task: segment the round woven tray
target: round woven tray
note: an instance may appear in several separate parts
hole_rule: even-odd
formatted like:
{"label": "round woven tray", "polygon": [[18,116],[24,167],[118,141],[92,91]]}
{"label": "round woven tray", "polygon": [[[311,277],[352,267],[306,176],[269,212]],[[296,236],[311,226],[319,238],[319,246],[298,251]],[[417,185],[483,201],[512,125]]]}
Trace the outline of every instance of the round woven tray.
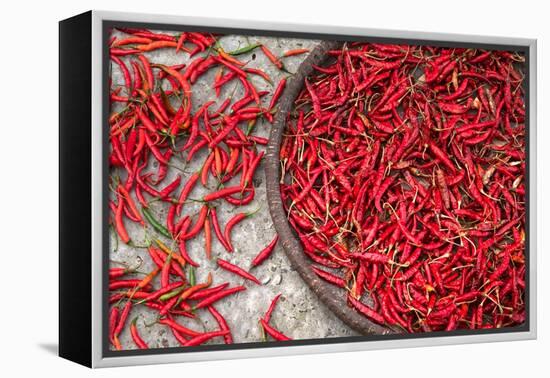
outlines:
{"label": "round woven tray", "polygon": [[271,133],[266,155],[266,182],[268,203],[272,219],[284,250],[292,265],[299,273],[302,278],[328,308],[351,328],[363,334],[385,334],[398,332],[397,330],[385,327],[372,322],[352,308],[347,305],[345,291],[320,279],[310,268],[311,263],[304,253],[300,242],[295,233],[290,227],[284,210],[280,193],[280,177],[281,173],[279,155],[281,142],[287,119],[296,98],[302,88],[305,78],[313,72],[313,65],[320,65],[327,59],[329,50],[341,47],[341,42],[324,41],[317,45],[301,65],[295,75],[288,81],[284,92],[279,101],[279,107]]}

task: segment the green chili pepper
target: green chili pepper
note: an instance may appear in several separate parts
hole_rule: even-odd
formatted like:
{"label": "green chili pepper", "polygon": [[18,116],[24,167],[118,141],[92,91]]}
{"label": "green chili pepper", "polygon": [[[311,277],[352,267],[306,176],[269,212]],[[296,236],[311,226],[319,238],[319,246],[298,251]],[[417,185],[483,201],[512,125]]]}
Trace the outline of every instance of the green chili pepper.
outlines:
{"label": "green chili pepper", "polygon": [[252,120],[255,122],[249,122],[247,127],[247,131],[246,131],[245,135],[248,136],[251,134],[254,129],[256,124],[255,120]]}
{"label": "green chili pepper", "polygon": [[176,296],[182,292],[186,288],[182,287],[180,287],[172,291],[162,295],[159,298],[160,301],[166,301]]}
{"label": "green chili pepper", "polygon": [[257,48],[261,46],[261,44],[251,44],[242,48],[235,50],[231,52],[227,52],[227,54],[232,55],[232,56],[244,54],[252,51]]}
{"label": "green chili pepper", "polygon": [[262,341],[265,342],[269,341],[267,340],[267,336],[263,327],[259,321],[258,323],[259,327]]}
{"label": "green chili pepper", "polygon": [[147,221],[149,222],[154,229],[162,235],[166,237],[171,239],[172,237],[169,231],[161,224],[156,220],[150,212],[150,210],[146,208],[142,208],[142,212]]}
{"label": "green chili pepper", "polygon": [[190,287],[195,286],[196,283],[195,270],[193,266],[189,265],[189,285],[192,286]]}

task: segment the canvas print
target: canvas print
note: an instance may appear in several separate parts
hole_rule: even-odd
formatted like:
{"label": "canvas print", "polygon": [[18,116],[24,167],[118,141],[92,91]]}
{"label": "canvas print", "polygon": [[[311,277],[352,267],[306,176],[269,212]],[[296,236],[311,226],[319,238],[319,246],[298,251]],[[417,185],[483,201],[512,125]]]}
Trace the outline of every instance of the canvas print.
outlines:
{"label": "canvas print", "polygon": [[[520,51],[437,44],[318,38],[223,33],[205,28],[166,30],[117,26],[110,30],[107,40],[108,82],[104,95],[109,97],[108,140],[109,239],[105,312],[109,351],[202,348],[234,344],[283,345],[302,340],[368,340],[370,336],[419,334],[424,336],[513,329],[526,322],[526,60]],[[266,159],[277,159],[276,191],[267,195]],[[271,131],[280,128],[276,157],[268,154]],[[272,222],[276,202],[281,216]]]}

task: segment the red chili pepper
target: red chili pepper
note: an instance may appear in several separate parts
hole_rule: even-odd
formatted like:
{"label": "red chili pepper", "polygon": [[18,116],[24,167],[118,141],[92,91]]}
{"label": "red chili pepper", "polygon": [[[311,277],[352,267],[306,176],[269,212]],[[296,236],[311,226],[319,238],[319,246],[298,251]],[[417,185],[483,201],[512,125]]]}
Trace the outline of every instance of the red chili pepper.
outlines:
{"label": "red chili pepper", "polygon": [[279,294],[275,296],[271,302],[270,305],[263,318],[267,323],[269,323],[271,319],[272,314],[281,296],[281,294]]}
{"label": "red chili pepper", "polygon": [[198,332],[183,326],[173,320],[168,318],[158,320],[160,324],[166,325],[180,333],[181,333],[187,336],[196,337],[202,334]]}
{"label": "red chili pepper", "polygon": [[114,343],[115,334],[115,330],[118,322],[119,310],[120,309],[116,306],[112,306],[109,318],[109,339],[111,343]]}
{"label": "red chili pepper", "polygon": [[257,284],[257,285],[261,285],[261,282],[253,275],[241,268],[233,264],[232,264],[225,260],[221,259],[218,258],[217,263],[221,268],[240,276]]}
{"label": "red chili pepper", "polygon": [[209,296],[201,301],[192,308],[197,309],[199,309],[205,307],[207,307],[211,305],[219,300],[228,296],[246,289],[244,286],[238,286],[231,288],[222,290],[215,293]]}
{"label": "red chili pepper", "polygon": [[232,252],[232,247],[230,246],[224,237],[219,225],[216,208],[211,208],[210,211],[210,216],[212,220],[212,225],[214,229],[216,235],[219,241],[222,245],[228,252]]}
{"label": "red chili pepper", "polygon": [[138,210],[136,205],[132,198],[128,192],[124,187],[124,186],[119,185],[118,189],[120,193],[124,198],[132,213],[143,226],[144,222],[140,213]]}
{"label": "red chili pepper", "polygon": [[211,255],[212,251],[211,242],[212,238],[211,233],[210,221],[208,217],[207,217],[204,222],[205,242],[205,247],[206,257],[211,260]]}
{"label": "red chili pepper", "polygon": [[132,308],[132,303],[131,299],[128,299],[120,315],[117,325],[114,330],[113,335],[113,339],[117,339],[121,332],[124,327],[130,312]]}
{"label": "red chili pepper", "polygon": [[237,148],[231,148],[231,151],[229,160],[225,168],[225,170],[224,174],[228,175],[229,174],[233,173],[234,170],[236,166],[240,155],[239,154],[239,149]]}
{"label": "red chili pepper", "polygon": [[442,164],[449,168],[452,173],[455,173],[455,169],[456,170],[454,165],[443,151],[437,146],[432,142],[427,146],[429,146],[431,150],[434,154],[438,160],[440,160]]}
{"label": "red chili pepper", "polygon": [[174,41],[175,37],[171,35],[159,33],[154,33],[148,30],[141,30],[131,31],[128,29],[124,29],[125,33],[128,30],[129,33],[134,35],[152,39],[155,40],[170,41]]}
{"label": "red chili pepper", "polygon": [[164,156],[154,144],[150,137],[146,133],[145,135],[145,139],[146,143],[154,157],[162,164],[169,165],[169,161],[164,158]]}
{"label": "red chili pepper", "polygon": [[276,340],[278,341],[282,341],[293,340],[268,324],[264,319],[260,319],[260,322],[265,331],[272,337]]}
{"label": "red chili pepper", "polygon": [[176,190],[179,186],[181,181],[181,176],[177,176],[174,180],[163,189],[158,193],[160,193],[160,197],[165,199],[169,197],[172,192]]}
{"label": "red chili pepper", "polygon": [[224,317],[216,310],[214,306],[210,305],[212,306],[208,306],[208,310],[217,322],[220,328],[220,332],[221,331],[227,332],[224,335],[224,339],[226,344],[231,344],[234,342],[233,341],[229,327]]}
{"label": "red chili pepper", "polygon": [[131,55],[136,54],[141,52],[140,50],[134,49],[124,49],[114,48],[110,48],[109,51],[111,56],[120,56]]}
{"label": "red chili pepper", "polygon": [[193,300],[199,300],[207,298],[221,291],[226,288],[229,284],[230,283],[223,283],[223,284],[207,289],[203,289],[196,292],[190,295],[188,299]]}
{"label": "red chili pepper", "polygon": [[132,82],[130,74],[127,67],[121,59],[116,56],[112,55],[111,58],[120,68],[123,75],[125,81],[125,85],[128,92],[126,93],[131,93],[132,89]]}
{"label": "red chili pepper", "polygon": [[262,45],[259,47],[263,50],[262,51],[271,62],[279,69],[283,69],[283,65],[281,61],[264,45]]}
{"label": "red chili pepper", "polygon": [[154,86],[154,77],[153,75],[151,66],[148,60],[145,56],[140,54],[139,56],[138,54],[138,58],[141,62],[145,70],[145,75],[147,86],[151,90]]}
{"label": "red chili pepper", "polygon": [[243,77],[245,80],[247,76],[247,75],[245,71],[238,67],[224,60],[219,57],[214,57],[215,60],[237,74],[237,75]]}
{"label": "red chili pepper", "polygon": [[306,48],[301,48],[303,49],[299,49],[287,50],[284,54],[283,52],[283,57],[287,57],[304,54],[304,53],[308,53],[310,50]]}
{"label": "red chili pepper", "polygon": [[130,272],[131,271],[126,268],[110,268],[109,271],[109,278],[112,279],[119,278]]}
{"label": "red chili pepper", "polygon": [[148,345],[146,343],[140,336],[138,332],[136,324],[137,318],[134,318],[131,323],[131,325],[130,329],[132,338],[139,349],[148,349]]}
{"label": "red chili pepper", "polygon": [[184,32],[182,33],[181,33],[178,39],[176,46],[176,53],[180,51],[182,48],[183,44],[187,38],[187,34],[188,33]]}
{"label": "red chili pepper", "polygon": [[[189,254],[188,254],[185,242],[185,240],[181,240],[178,245],[180,253],[183,259],[189,264],[195,267],[201,266],[200,265],[190,258]],[[182,227],[182,232],[186,231],[187,228],[189,224],[189,222],[188,221],[186,227]]]}
{"label": "red chili pepper", "polygon": [[165,259],[163,267],[161,273],[161,286],[162,288],[166,287],[170,284],[169,280],[169,276],[171,265],[171,260],[172,256],[171,254]]}
{"label": "red chili pepper", "polygon": [[227,196],[238,193],[242,191],[242,187],[240,186],[235,186],[231,187],[228,187],[215,192],[210,193],[206,195],[203,197],[203,201],[207,202],[226,197]]}
{"label": "red chili pepper", "polygon": [[268,108],[268,111],[271,111],[274,107],[284,90],[286,85],[286,78],[283,78],[279,83],[273,95]]}
{"label": "red chili pepper", "polygon": [[306,87],[312,100],[312,104],[316,118],[318,118],[318,119],[322,118],[321,109],[320,99],[314,91],[313,87],[312,87],[307,79],[306,78],[305,83]]}
{"label": "red chili pepper", "polygon": [[240,222],[246,218],[254,214],[255,212],[256,211],[249,213],[239,213],[232,217],[227,223],[225,227],[224,234],[224,240],[226,241],[228,248],[229,246],[229,251],[233,251],[233,247],[231,241],[231,232],[234,227],[235,226]]}
{"label": "red chili pepper", "polygon": [[220,57],[221,57],[225,60],[237,66],[243,67],[246,64],[242,62],[228,54],[222,49],[218,49],[218,53]]}
{"label": "red chili pepper", "polygon": [[316,267],[312,266],[312,269],[314,272],[316,274],[324,280],[334,285],[344,288],[347,286],[345,281],[341,278]]}
{"label": "red chili pepper", "polygon": [[264,155],[264,151],[261,151],[250,163],[249,167],[247,169],[246,175],[243,175],[244,179],[242,186],[244,188],[248,187],[248,184],[251,183],[256,170]]}
{"label": "red chili pepper", "polygon": [[274,249],[277,244],[279,237],[277,234],[272,241],[254,258],[251,264],[254,267],[258,266],[270,256]]}
{"label": "red chili pepper", "polygon": [[260,76],[270,84],[272,84],[272,81],[268,74],[261,70],[253,68],[244,68],[245,72],[255,74]]}
{"label": "red chili pepper", "polygon": [[181,214],[182,205],[186,202],[187,198],[194,187],[199,178],[199,173],[194,173],[194,174],[190,176],[187,182],[183,188],[178,199],[178,205],[176,213],[179,215]]}
{"label": "red chili pepper", "polygon": [[152,40],[148,38],[142,37],[128,37],[128,38],[116,40],[111,44],[111,47],[115,47],[132,44],[147,44],[151,42],[152,42]]}
{"label": "red chili pepper", "polygon": [[213,151],[207,158],[204,163],[201,169],[201,184],[205,187],[207,186],[208,176],[209,171],[211,167],[215,157]]}
{"label": "red chili pepper", "polygon": [[358,300],[348,295],[348,299],[355,309],[357,310],[368,318],[374,321],[379,324],[384,325],[385,322],[383,317],[379,314],[367,306],[362,303]]}
{"label": "red chili pepper", "polygon": [[122,242],[126,244],[130,243],[130,238],[127,232],[122,219],[123,209],[124,203],[121,196],[119,196],[119,202],[116,211],[115,217],[116,229]]}
{"label": "red chili pepper", "polygon": [[208,147],[212,149],[215,147],[223,140],[227,137],[227,135],[237,127],[238,123],[238,119],[231,117],[226,117],[225,119],[227,123],[227,124],[216,136],[212,141],[208,143]]}
{"label": "red chili pepper", "polygon": [[146,44],[137,45],[136,48],[141,51],[144,52],[152,51],[157,49],[164,48],[169,48],[176,47],[177,43],[174,41],[153,41],[153,42]]}
{"label": "red chili pepper", "polygon": [[216,337],[226,336],[230,332],[227,330],[220,330],[222,331],[217,331],[205,333],[195,337],[191,339],[184,344],[184,346],[193,346],[200,345],[209,340]]}
{"label": "red chili pepper", "polygon": [[181,240],[186,240],[191,238],[198,234],[202,229],[204,225],[204,223],[208,215],[209,208],[205,205],[203,205],[200,211],[198,216],[197,221],[192,229],[187,232],[180,237]]}
{"label": "red chili pepper", "polygon": [[145,302],[152,301],[167,293],[172,291],[180,287],[185,283],[183,282],[174,282],[170,284],[148,295],[140,300],[139,303],[143,303]]}

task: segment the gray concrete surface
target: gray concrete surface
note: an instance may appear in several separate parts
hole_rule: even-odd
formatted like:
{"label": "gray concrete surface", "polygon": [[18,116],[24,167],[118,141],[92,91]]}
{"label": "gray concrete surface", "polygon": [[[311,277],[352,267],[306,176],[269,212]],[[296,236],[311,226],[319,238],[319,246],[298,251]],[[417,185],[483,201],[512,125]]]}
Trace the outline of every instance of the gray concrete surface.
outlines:
{"label": "gray concrete surface", "polygon": [[[202,266],[196,270],[197,282],[204,281],[209,271],[213,272],[215,285],[226,281],[231,282],[231,286],[245,285],[248,289],[221,301],[215,306],[226,318],[236,343],[242,343],[262,341],[258,320],[266,310],[275,294],[283,293],[271,323],[293,339],[301,339],[349,336],[356,334],[331,313],[317,298],[291,267],[281,247],[277,247],[270,259],[260,266],[251,270],[264,285],[259,286],[218,268],[214,261],[217,256],[247,269],[255,255],[270,242],[275,234],[266,200],[264,170],[260,165],[254,180],[256,191],[255,201],[242,209],[220,202],[218,208],[220,223],[222,227],[231,216],[238,212],[260,209],[254,216],[243,221],[233,232],[234,254],[227,253],[213,236],[213,260],[206,260],[204,250],[204,237],[202,233],[187,244],[191,256]],[[166,326],[157,324],[145,326],[155,322],[156,314],[143,306],[138,306],[131,311],[130,320],[137,316],[138,331],[151,348],[180,346]],[[288,49],[313,47],[318,41],[297,39],[248,37],[231,35],[222,37],[220,41],[225,50],[230,51],[257,41],[266,44],[277,56]],[[115,241],[116,233],[111,233],[110,260],[135,265],[139,259],[143,260],[141,271],[151,271],[153,264],[145,249],[132,248]],[[193,106],[194,110],[207,101],[216,97],[211,87],[217,69],[211,69],[193,87]],[[274,81],[274,85],[287,74],[280,71],[271,64],[258,48],[254,53],[240,56],[241,60],[249,60],[248,66],[264,69]],[[171,160],[187,173],[171,168],[164,182],[169,183],[178,173],[183,175],[182,187],[189,175],[201,166],[206,156],[205,149],[187,166],[175,157]],[[152,62],[167,64],[185,63],[188,59],[188,54],[164,49],[145,54]],[[197,330],[215,330],[217,326],[208,311],[198,310],[197,321],[181,317],[177,319],[181,324]],[[138,243],[142,243],[148,235],[152,236],[154,231],[126,221],[130,237]],[[224,87],[218,104],[233,93],[236,99],[241,98],[240,84],[235,81]],[[285,58],[284,63],[289,72],[294,72],[306,55]],[[136,349],[131,339],[128,326],[119,338],[124,349]],[[157,202],[151,206],[158,219],[166,219],[167,206]],[[268,136],[270,125],[262,119],[256,126],[255,135]],[[258,90],[270,89],[270,85],[259,77],[253,75],[252,80]],[[117,65],[113,65],[113,85],[123,84],[123,80]],[[201,204],[190,204],[184,207],[184,214],[197,214]],[[190,198],[200,198],[207,191],[198,183]],[[219,337],[209,343],[223,343]],[[262,100],[267,104],[271,98],[267,96]],[[151,170],[156,170],[152,161]]]}

